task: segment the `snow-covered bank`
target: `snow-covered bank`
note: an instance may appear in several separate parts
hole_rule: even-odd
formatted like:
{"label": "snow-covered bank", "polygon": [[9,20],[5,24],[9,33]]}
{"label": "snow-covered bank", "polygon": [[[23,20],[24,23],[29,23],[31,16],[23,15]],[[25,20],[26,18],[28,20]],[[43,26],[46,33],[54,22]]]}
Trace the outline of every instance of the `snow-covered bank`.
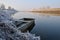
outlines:
{"label": "snow-covered bank", "polygon": [[[40,36],[36,37],[38,36],[35,36],[35,34],[32,34],[28,32],[24,33],[23,33],[20,31],[16,29],[16,25],[12,22],[16,21],[11,17],[12,13],[12,11],[8,10],[10,11],[6,10],[8,11],[4,10],[0,10],[0,40],[40,40]],[[13,15],[15,12],[14,10]]]}

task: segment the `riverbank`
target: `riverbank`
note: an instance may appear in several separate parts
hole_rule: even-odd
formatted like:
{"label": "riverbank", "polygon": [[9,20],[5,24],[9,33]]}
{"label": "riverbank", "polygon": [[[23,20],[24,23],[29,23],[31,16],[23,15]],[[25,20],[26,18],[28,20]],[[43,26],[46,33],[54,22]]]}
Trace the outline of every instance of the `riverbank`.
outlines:
{"label": "riverbank", "polygon": [[43,13],[60,13],[60,8],[48,8],[46,9],[36,9],[29,12],[32,12]]}

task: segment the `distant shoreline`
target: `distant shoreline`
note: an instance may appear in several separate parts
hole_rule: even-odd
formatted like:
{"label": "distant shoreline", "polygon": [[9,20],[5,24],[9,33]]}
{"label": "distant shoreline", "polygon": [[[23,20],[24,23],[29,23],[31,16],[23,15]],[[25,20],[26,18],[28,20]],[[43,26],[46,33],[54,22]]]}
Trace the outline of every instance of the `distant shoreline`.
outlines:
{"label": "distant shoreline", "polygon": [[29,12],[41,13],[60,13],[60,11],[31,11]]}
{"label": "distant shoreline", "polygon": [[60,8],[50,8],[48,9],[39,9],[38,11],[38,9],[30,11],[31,12],[42,13],[60,13]]}

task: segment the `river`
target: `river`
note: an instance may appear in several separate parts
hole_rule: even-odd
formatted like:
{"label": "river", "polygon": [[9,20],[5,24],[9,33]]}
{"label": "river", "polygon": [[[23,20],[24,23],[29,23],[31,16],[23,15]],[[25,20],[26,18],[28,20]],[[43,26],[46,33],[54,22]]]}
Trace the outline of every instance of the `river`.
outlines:
{"label": "river", "polygon": [[17,13],[13,16],[13,17],[17,19],[26,18],[34,18],[35,20],[35,25],[33,29],[32,29],[30,33],[33,33],[40,36],[41,38],[41,40],[60,40],[60,14],[51,14],[45,13],[47,14],[42,13],[38,13],[26,12],[19,12]]}

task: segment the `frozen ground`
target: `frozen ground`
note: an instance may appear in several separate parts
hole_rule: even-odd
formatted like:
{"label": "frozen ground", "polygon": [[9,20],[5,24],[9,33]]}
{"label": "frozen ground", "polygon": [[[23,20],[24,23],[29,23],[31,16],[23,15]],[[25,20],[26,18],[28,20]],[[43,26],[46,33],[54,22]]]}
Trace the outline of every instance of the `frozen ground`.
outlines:
{"label": "frozen ground", "polygon": [[16,29],[16,25],[12,22],[14,22],[14,19],[10,16],[12,15],[8,13],[10,12],[1,10],[0,13],[0,40],[40,40],[40,36],[36,37],[35,34],[32,34],[28,32],[24,33],[23,33],[20,31]]}

